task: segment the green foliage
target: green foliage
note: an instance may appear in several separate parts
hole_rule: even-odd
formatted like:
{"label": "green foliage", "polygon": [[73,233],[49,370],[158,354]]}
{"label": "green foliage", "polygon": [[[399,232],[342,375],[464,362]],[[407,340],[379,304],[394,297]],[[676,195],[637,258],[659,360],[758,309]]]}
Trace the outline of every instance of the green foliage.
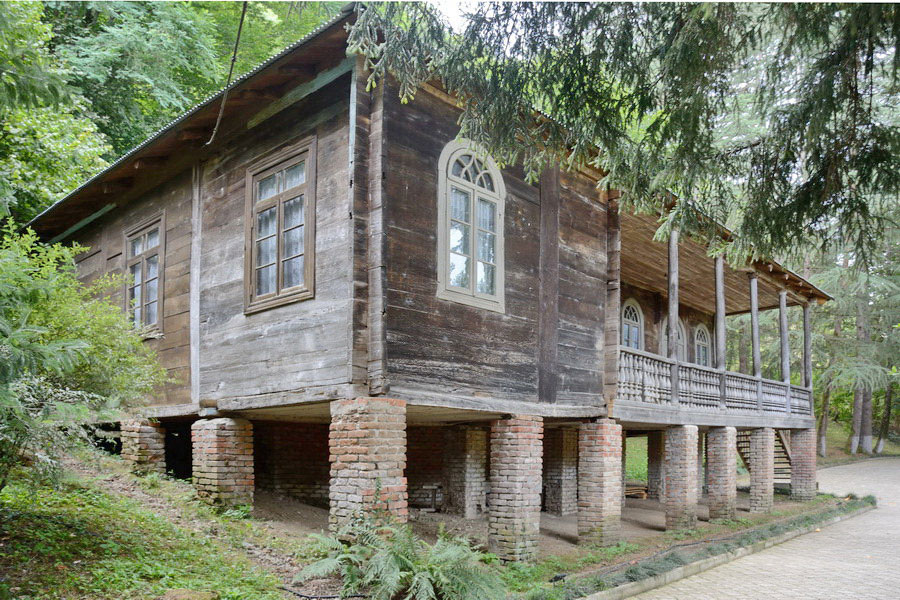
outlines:
{"label": "green foliage", "polygon": [[409,526],[387,523],[371,514],[359,515],[334,536],[315,536],[321,558],[302,570],[297,579],[303,580],[339,574],[343,583],[342,594],[349,595],[365,591],[366,595],[374,600],[500,600],[505,598],[504,586],[496,571],[484,565],[483,555],[473,549],[468,541],[460,538],[452,538],[441,532],[435,544],[431,545],[416,537]]}
{"label": "green foliage", "polygon": [[25,1],[0,2],[0,114],[11,108],[32,108],[58,102],[65,93],[59,73],[51,67],[45,46],[50,37],[50,29],[41,20],[42,11],[40,3]]}
{"label": "green foliage", "polygon": [[66,481],[56,489],[42,486],[31,487],[16,479],[0,493],[0,519],[3,523],[3,547],[0,553],[0,598],[26,598],[36,600],[72,598],[102,598],[128,600],[151,600],[174,588],[215,591],[225,600],[275,600],[284,597],[278,589],[279,579],[251,564],[242,552],[224,546],[208,536],[176,526],[134,501],[108,494],[88,484]]}

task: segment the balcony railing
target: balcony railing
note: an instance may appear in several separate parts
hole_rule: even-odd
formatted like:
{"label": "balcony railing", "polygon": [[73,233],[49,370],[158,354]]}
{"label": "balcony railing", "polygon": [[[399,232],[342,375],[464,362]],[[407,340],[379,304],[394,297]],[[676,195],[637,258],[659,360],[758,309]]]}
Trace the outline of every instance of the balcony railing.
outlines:
{"label": "balcony railing", "polygon": [[[678,380],[678,405],[692,409],[748,414],[769,413],[809,416],[813,415],[810,390],[803,387],[733,372],[719,370],[694,364],[678,362],[677,366]],[[664,405],[672,403],[672,376],[675,362],[667,358],[643,351],[620,347],[618,370],[618,398],[625,401]]]}

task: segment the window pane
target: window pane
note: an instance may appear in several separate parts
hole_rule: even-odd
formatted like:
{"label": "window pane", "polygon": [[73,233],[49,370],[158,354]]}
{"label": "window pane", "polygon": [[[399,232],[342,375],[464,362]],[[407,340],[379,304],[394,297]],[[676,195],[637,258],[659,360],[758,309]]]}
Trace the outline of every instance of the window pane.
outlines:
{"label": "window pane", "polygon": [[147,233],[145,246],[143,250],[148,250],[154,248],[159,245],[159,229],[154,229]]}
{"label": "window pane", "polygon": [[305,161],[302,162],[287,168],[284,175],[285,181],[284,189],[288,189],[305,183]]}
{"label": "window pane", "polygon": [[488,173],[483,173],[479,181],[479,185],[484,188],[490,191],[494,192],[494,186],[492,176]]}
{"label": "window pane", "polygon": [[454,187],[451,192],[451,217],[456,220],[471,223],[470,212],[470,204],[469,200],[470,196],[467,192],[458,189]]}
{"label": "window pane", "polygon": [[304,256],[301,255],[283,262],[284,270],[283,275],[285,288],[302,285],[304,282]]}
{"label": "window pane", "polygon": [[158,277],[158,255],[154,255],[146,259],[147,279]]}
{"label": "window pane", "polygon": [[469,288],[469,282],[470,258],[453,253],[450,254],[449,277],[449,284],[456,287]]}
{"label": "window pane", "polygon": [[283,252],[283,257],[291,257],[303,253],[303,247],[304,227],[301,226],[284,232],[283,237],[284,241]]}
{"label": "window pane", "polygon": [[258,214],[257,236],[260,238],[266,237],[275,233],[277,212],[275,207],[272,207]]}
{"label": "window pane", "polygon": [[136,306],[134,310],[133,317],[133,321],[136,326],[141,326],[142,322],[141,316],[142,314],[140,306]]}
{"label": "window pane", "polygon": [[292,198],[284,203],[284,228],[287,229],[303,224],[304,220],[303,209],[304,198],[302,195],[297,197]]}
{"label": "window pane", "polygon": [[157,308],[158,304],[154,301],[147,304],[145,308],[144,322],[148,325],[154,325],[157,321]]}
{"label": "window pane", "polygon": [[494,234],[481,231],[477,231],[478,247],[478,253],[477,258],[486,262],[495,263],[495,251],[496,237]]}
{"label": "window pane", "polygon": [[158,279],[152,279],[147,281],[146,286],[145,292],[146,296],[145,301],[149,302],[152,301],[156,301],[158,298]]}
{"label": "window pane", "polygon": [[273,174],[263,179],[258,182],[258,196],[257,201],[265,200],[273,196],[277,193],[277,174]]}
{"label": "window pane", "polygon": [[256,266],[262,266],[267,265],[275,262],[276,256],[276,237],[270,237],[257,242],[257,257]]}
{"label": "window pane", "polygon": [[256,294],[259,296],[274,292],[276,287],[276,267],[274,264],[257,269],[257,277]]}
{"label": "window pane", "polygon": [[133,257],[139,255],[143,250],[143,236],[139,237],[131,240],[130,245],[130,252],[129,257]]}
{"label": "window pane", "polygon": [[477,281],[476,290],[480,293],[489,294],[493,295],[495,292],[495,266],[484,263],[479,261],[477,264]]}
{"label": "window pane", "polygon": [[470,254],[470,232],[469,234],[470,226],[452,221],[450,231],[450,247],[451,251],[463,254]]}
{"label": "window pane", "polygon": [[478,198],[478,226],[489,231],[495,231],[496,223],[496,204],[482,198]]}
{"label": "window pane", "polygon": [[469,169],[466,168],[471,160],[471,155],[465,154],[455,161],[451,171],[454,176],[463,178],[468,181],[472,181]]}
{"label": "window pane", "polygon": [[141,272],[141,263],[136,263],[130,267],[130,273],[133,279],[133,283],[138,284],[142,283]]}

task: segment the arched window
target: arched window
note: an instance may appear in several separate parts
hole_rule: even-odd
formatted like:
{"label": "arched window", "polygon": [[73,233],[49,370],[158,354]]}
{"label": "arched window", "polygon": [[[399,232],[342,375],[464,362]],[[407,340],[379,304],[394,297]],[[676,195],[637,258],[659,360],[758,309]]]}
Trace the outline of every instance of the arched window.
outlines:
{"label": "arched window", "polygon": [[501,173],[492,158],[474,149],[472,144],[464,139],[449,143],[444,149],[439,161],[438,232],[438,297],[500,312],[504,312],[504,213],[505,187]]}
{"label": "arched window", "polygon": [[643,341],[644,325],[643,314],[639,305],[635,300],[629,299],[623,304],[622,311],[622,321],[621,325],[622,333],[622,344],[623,346],[639,350],[643,348]]}
{"label": "arched window", "polygon": [[695,362],[700,365],[710,367],[712,355],[711,348],[711,339],[709,331],[705,325],[701,324],[695,328],[694,335],[694,350]]}
{"label": "arched window", "polygon": [[[686,349],[687,339],[685,327],[683,321],[679,319],[677,330],[676,353],[678,360],[682,361],[686,360]],[[663,356],[668,356],[668,346],[667,342],[668,328],[668,317],[664,317],[660,331],[660,354]]]}

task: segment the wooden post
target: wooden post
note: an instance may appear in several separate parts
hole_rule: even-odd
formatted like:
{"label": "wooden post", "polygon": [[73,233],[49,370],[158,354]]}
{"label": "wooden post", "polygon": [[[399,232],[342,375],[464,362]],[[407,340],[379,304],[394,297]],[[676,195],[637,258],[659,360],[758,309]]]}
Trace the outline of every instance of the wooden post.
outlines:
{"label": "wooden post", "polygon": [[716,367],[720,372],[720,406],[726,409],[726,379],[725,375],[726,363],[726,326],[725,319],[726,315],[724,281],[724,257],[720,255],[715,258],[715,285],[716,303],[715,326],[715,345]]}
{"label": "wooden post", "polygon": [[679,228],[673,228],[670,234],[668,249],[668,331],[664,334],[668,336],[667,340],[668,358],[673,361],[671,365],[671,400],[674,404],[679,402],[679,391],[677,349],[677,336],[679,317],[679,304],[678,287],[679,267],[678,256]]}
{"label": "wooden post", "polygon": [[[620,288],[621,272],[621,250],[620,217],[618,203],[610,198],[608,202],[607,225],[607,303],[605,313],[604,384],[604,391],[607,407],[607,414],[612,414],[613,407],[618,389],[618,378],[619,346],[621,342],[620,321],[621,292]],[[641,370],[642,384],[645,370]]]}
{"label": "wooden post", "polygon": [[758,410],[762,411],[761,363],[759,325],[758,277],[756,272],[749,273],[750,293],[751,315],[752,352],[753,366],[753,372],[757,385],[757,406]]}
{"label": "wooden post", "polygon": [[804,336],[803,359],[803,386],[812,391],[812,361],[811,357],[812,349],[812,338],[810,308],[810,303],[803,304],[803,326]]}
{"label": "wooden post", "polygon": [[791,413],[790,355],[787,310],[787,291],[783,289],[779,291],[779,321],[780,343],[781,369],[782,380],[786,385],[786,401],[785,406],[787,414]]}

